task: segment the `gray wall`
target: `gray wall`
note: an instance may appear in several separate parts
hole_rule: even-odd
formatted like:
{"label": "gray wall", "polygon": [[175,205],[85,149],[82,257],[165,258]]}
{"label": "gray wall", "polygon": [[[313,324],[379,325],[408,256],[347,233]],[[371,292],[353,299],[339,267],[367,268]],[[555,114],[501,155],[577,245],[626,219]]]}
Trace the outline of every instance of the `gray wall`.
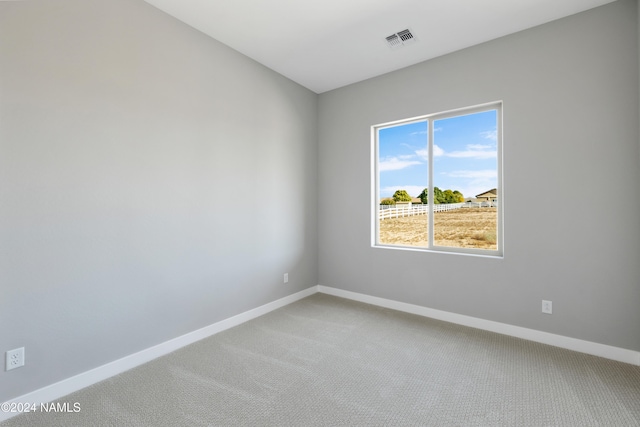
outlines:
{"label": "gray wall", "polygon": [[[28,2],[0,2],[0,326],[0,353],[25,345],[27,366],[8,372],[0,368],[0,402],[12,398],[317,284],[317,95],[288,80],[138,0],[35,0]],[[290,282],[283,285],[284,272],[289,272]]]}
{"label": "gray wall", "polygon": [[[319,95],[319,284],[634,350],[640,350],[640,200],[637,196],[640,173],[638,122],[638,45],[636,1],[624,0],[360,83]],[[370,125],[497,100],[504,100],[504,210],[505,234],[504,259],[370,248],[370,174]],[[553,300],[554,315],[541,315],[541,299]]]}

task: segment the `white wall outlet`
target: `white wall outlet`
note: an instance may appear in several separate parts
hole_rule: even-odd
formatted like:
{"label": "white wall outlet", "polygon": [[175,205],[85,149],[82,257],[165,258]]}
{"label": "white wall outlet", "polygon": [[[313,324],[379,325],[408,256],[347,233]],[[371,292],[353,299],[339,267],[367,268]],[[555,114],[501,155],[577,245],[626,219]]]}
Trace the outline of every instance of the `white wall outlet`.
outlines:
{"label": "white wall outlet", "polygon": [[542,300],[542,313],[548,314],[552,314],[552,301],[544,300]]}
{"label": "white wall outlet", "polygon": [[24,347],[16,349],[12,350],[6,352],[6,371],[8,371],[25,365],[25,351]]}
{"label": "white wall outlet", "polygon": [[283,282],[286,283],[288,283],[289,279],[289,277],[288,273],[285,273],[284,276]]}

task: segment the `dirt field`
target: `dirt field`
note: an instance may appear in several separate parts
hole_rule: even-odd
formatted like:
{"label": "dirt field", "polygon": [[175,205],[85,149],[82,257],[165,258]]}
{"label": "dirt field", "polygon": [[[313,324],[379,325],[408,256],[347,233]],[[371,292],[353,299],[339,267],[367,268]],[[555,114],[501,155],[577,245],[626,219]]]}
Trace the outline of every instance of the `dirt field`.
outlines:
{"label": "dirt field", "polygon": [[[435,230],[434,243],[439,246],[491,249],[497,249],[496,236],[497,213],[495,208],[464,208],[434,214],[434,226]],[[418,215],[409,217],[387,219],[380,221],[380,244],[393,244],[409,246],[427,246],[427,228],[428,222],[427,215]]]}

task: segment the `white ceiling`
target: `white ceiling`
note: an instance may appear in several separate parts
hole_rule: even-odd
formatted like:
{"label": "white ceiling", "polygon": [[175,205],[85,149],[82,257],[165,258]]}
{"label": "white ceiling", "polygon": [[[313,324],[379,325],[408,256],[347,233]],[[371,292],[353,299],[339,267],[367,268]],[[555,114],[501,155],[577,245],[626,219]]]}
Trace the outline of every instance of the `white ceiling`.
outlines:
{"label": "white ceiling", "polygon": [[[615,0],[144,0],[152,5],[315,92],[320,93],[379,75],[448,53],[608,3]],[[407,28],[411,29],[418,42],[391,50],[384,38]]]}

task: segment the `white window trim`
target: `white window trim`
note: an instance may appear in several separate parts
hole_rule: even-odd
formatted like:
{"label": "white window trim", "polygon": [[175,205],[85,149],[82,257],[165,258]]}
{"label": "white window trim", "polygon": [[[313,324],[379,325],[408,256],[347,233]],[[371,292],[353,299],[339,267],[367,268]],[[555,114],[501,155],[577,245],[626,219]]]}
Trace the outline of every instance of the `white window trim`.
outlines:
{"label": "white window trim", "polygon": [[[478,105],[389,122],[371,126],[371,225],[371,246],[375,248],[456,254],[498,258],[504,258],[504,204],[503,161],[503,101],[495,101]],[[496,147],[497,151],[497,196],[498,200],[496,234],[497,250],[437,246],[433,245],[434,226],[433,203],[429,203],[428,226],[428,247],[419,247],[400,245],[378,244],[379,226],[379,177],[378,160],[379,156],[378,141],[378,129],[424,121],[429,123],[428,130],[429,134],[428,143],[428,166],[429,200],[433,200],[433,150],[434,130],[433,121],[458,116],[482,112],[489,110],[497,110],[497,121],[496,125],[497,133]]]}

